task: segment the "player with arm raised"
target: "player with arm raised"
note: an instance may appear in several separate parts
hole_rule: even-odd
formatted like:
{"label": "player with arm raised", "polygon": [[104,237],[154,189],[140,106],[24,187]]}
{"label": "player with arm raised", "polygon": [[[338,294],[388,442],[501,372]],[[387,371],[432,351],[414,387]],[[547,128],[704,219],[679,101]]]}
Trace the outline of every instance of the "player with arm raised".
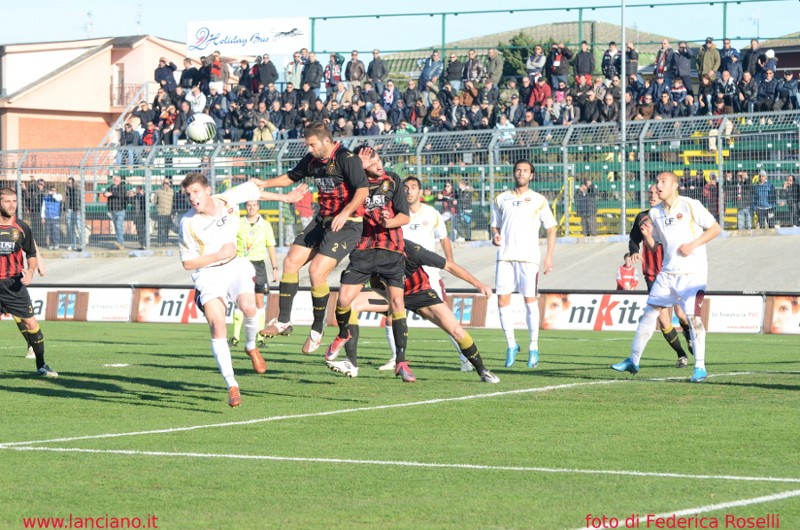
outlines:
{"label": "player with arm raised", "polygon": [[[417,177],[411,176],[403,180],[409,205],[410,215],[410,222],[403,226],[403,237],[408,241],[417,243],[427,250],[434,252],[437,240],[441,243],[445,258],[449,261],[453,261],[452,246],[444,220],[439,211],[421,201],[422,195],[421,183]],[[444,283],[439,274],[440,268],[425,266],[425,270],[428,275],[431,286],[441,300],[446,301],[447,299]],[[387,339],[393,354],[392,358],[378,369],[380,370],[390,370],[395,368],[395,347],[391,328],[386,327]],[[456,351],[461,356],[461,371],[470,371],[474,368],[467,358],[463,356],[457,342],[452,338]]]}
{"label": "player with arm raised", "polygon": [[662,309],[678,304],[684,311],[690,326],[695,360],[695,367],[690,382],[703,382],[707,377],[705,362],[705,332],[700,313],[704,299],[707,282],[708,268],[706,244],[722,232],[712,214],[699,201],[678,195],[679,179],[673,172],[664,172],[657,176],[656,190],[661,203],[650,209],[649,216],[642,223],[640,227],[644,243],[654,252],[660,243],[663,248],[663,263],[649,294],[645,311],[639,322],[633,341],[630,357],[610,367],[616,371],[636,374],[639,370],[639,363],[647,343],[651,337]]}
{"label": "player with arm raised", "polygon": [[528,160],[518,160],[514,166],[515,189],[500,193],[494,200],[492,206],[491,226],[494,246],[498,246],[496,274],[496,289],[501,326],[507,339],[506,367],[512,367],[519,351],[514,334],[514,316],[510,305],[512,292],[519,292],[523,297],[527,315],[526,319],[530,337],[527,367],[535,368],[539,361],[538,341],[539,331],[538,278],[541,255],[538,243],[540,227],[544,227],[547,234],[547,248],[543,264],[545,274],[549,274],[553,267],[553,257],[556,240],[556,222],[546,198],[529,188],[534,175],[533,165]]}
{"label": "player with arm raised", "polygon": [[304,184],[286,194],[261,191],[264,182],[255,179],[234,187],[219,195],[213,195],[208,180],[201,173],[189,173],[180,184],[188,197],[191,208],[181,219],[180,230],[180,256],[184,269],[194,271],[192,276],[195,286],[195,299],[198,307],[203,312],[210,327],[212,351],[228,388],[228,405],[235,407],[241,404],[240,390],[234,375],[230,351],[226,335],[226,319],[227,301],[233,301],[244,314],[245,339],[245,350],[252,362],[254,370],[258,373],[266,373],[267,366],[256,345],[258,326],[256,311],[254,278],[255,270],[250,261],[243,257],[236,257],[236,242],[239,225],[239,204],[254,200],[266,200],[286,202],[297,202],[308,189]]}
{"label": "player with arm raised", "polygon": [[309,153],[288,173],[265,181],[267,187],[284,187],[308,177],[313,177],[318,190],[319,212],[305,229],[296,237],[283,263],[283,273],[279,288],[279,315],[260,333],[269,338],[279,334],[288,335],[291,331],[290,319],[293,302],[299,287],[299,271],[308,262],[314,320],[309,335],[302,348],[303,353],[310,353],[316,350],[321,342],[325,324],[325,314],[330,292],[328,277],[338,263],[352,251],[362,234],[362,220],[357,211],[364,203],[369,193],[367,179],[361,161],[338,142],[334,142],[330,130],[323,122],[314,122],[305,128],[305,140]]}

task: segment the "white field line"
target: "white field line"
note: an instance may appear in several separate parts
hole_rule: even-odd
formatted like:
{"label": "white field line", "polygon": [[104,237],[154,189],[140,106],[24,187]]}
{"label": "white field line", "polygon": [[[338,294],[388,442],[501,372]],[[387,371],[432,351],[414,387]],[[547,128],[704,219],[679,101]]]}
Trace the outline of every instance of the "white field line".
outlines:
{"label": "white field line", "polygon": [[[689,517],[705,513],[737,507],[749,506],[759,504],[800,496],[800,490],[794,490],[753,498],[691,508],[673,512],[658,514],[649,516],[651,520],[655,518],[663,518],[671,516],[684,517]],[[646,523],[648,516],[638,517],[638,523]],[[588,527],[584,526],[575,530],[584,530]],[[623,517],[620,521],[625,521]],[[721,528],[723,523],[719,523]]]}
{"label": "white field line", "polygon": [[[79,441],[84,440],[102,439],[159,434],[167,434],[205,429],[249,425],[287,420],[329,416],[343,414],[439,404],[446,403],[533,393],[543,393],[552,391],[592,386],[629,383],[633,380],[629,378],[586,382],[570,383],[540,387],[513,390],[412,402],[334,410],[330,411],[278,416],[239,421],[151,430],[117,433],[110,433],[40,440],[0,443],[0,449],[38,444]],[[710,374],[708,378],[730,376],[751,375],[757,372],[732,372],[720,374]],[[644,382],[658,382],[674,380],[686,380],[686,376],[682,377],[639,379]]]}
{"label": "white field line", "polygon": [[345,459],[333,458],[295,457],[264,455],[253,455],[157,451],[119,450],[20,446],[6,448],[18,451],[35,451],[73,453],[106,454],[137,456],[176,457],[212,459],[253,460],[288,462],[365,465],[476,470],[525,472],[561,474],[610,475],[620,476],[666,478],[700,480],[714,480],[781,483],[800,483],[800,478],[764,477],[725,475],[711,475],[610,470],[574,469],[519,466],[501,466],[466,464],[431,463],[410,461]]}

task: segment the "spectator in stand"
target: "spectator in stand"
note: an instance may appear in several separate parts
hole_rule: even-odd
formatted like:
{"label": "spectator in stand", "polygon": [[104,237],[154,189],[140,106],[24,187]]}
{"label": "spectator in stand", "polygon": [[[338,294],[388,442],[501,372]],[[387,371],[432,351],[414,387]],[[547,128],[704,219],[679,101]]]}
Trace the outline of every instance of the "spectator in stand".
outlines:
{"label": "spectator in stand", "polygon": [[116,240],[114,243],[117,249],[124,250],[124,225],[126,210],[126,204],[127,194],[125,185],[123,184],[119,175],[114,175],[112,179],[112,183],[103,194],[107,200],[107,208],[112,218],[116,236]]}
{"label": "spectator in stand", "polygon": [[240,141],[243,134],[243,130],[241,126],[241,122],[239,109],[239,105],[237,101],[231,101],[229,104],[229,109],[223,121],[223,128],[218,131],[218,137],[220,141],[225,137],[229,138],[231,142],[235,143]]}
{"label": "spectator in stand", "polygon": [[737,227],[740,231],[744,229],[749,230],[753,228],[753,214],[752,210],[753,202],[753,185],[747,173],[743,171],[737,172],[737,179],[733,194],[735,198],[735,203],[737,207]]}
{"label": "spectator in stand", "polygon": [[158,83],[161,88],[163,88],[170,93],[174,92],[177,86],[174,74],[178,67],[173,62],[169,61],[164,57],[160,57],[158,66],[155,70],[154,75],[155,82]]}
{"label": "spectator in stand", "polygon": [[373,120],[378,126],[382,128],[382,124],[388,120],[388,115],[385,109],[380,105],[374,105],[369,115],[372,116]]}
{"label": "spectator in stand", "polygon": [[[671,47],[670,42],[666,39],[661,40],[661,46],[656,55],[654,66],[654,74],[660,73],[664,75],[666,83],[671,86],[673,77],[673,57],[675,52]],[[630,71],[626,73],[630,76]]]}
{"label": "spectator in stand", "polygon": [[682,104],[677,107],[676,117],[692,117],[697,115],[697,105],[694,100],[694,96],[687,94],[684,99]]}
{"label": "spectator in stand", "polygon": [[300,86],[302,82],[302,76],[304,64],[305,64],[301,57],[300,52],[294,52],[292,61],[287,64],[284,70],[284,78],[287,83],[292,83],[293,85]]}
{"label": "spectator in stand", "polygon": [[[619,101],[622,97],[622,93],[621,80],[619,76],[615,76],[611,81],[612,82],[611,86],[606,88],[606,92],[602,95],[604,100],[606,94],[609,93],[613,96],[615,101]],[[600,87],[604,86],[601,82]]]}
{"label": "spectator in stand", "polygon": [[167,110],[169,106],[173,104],[172,98],[166,90],[162,88],[159,88],[155,97],[152,105],[154,112],[160,115]]}
{"label": "spectator in stand", "polygon": [[296,123],[299,122],[298,131],[297,130],[298,138],[302,136],[302,132],[307,124],[311,123],[312,113],[308,100],[303,99],[299,109],[297,109],[297,114]]}
{"label": "spectator in stand", "polygon": [[710,172],[708,182],[704,185],[703,192],[703,203],[718,223],[720,221],[720,211],[719,213],[720,205],[720,192],[716,173]]}
{"label": "spectator in stand", "polygon": [[602,60],[601,68],[607,82],[609,85],[614,76],[619,76],[621,72],[621,54],[615,42],[611,41],[609,44],[608,48],[604,53]]}
{"label": "spectator in stand", "polygon": [[784,185],[784,191],[788,213],[787,221],[784,226],[800,226],[800,184],[798,184],[796,177],[792,175],[788,175],[785,180]]}
{"label": "spectator in stand", "polygon": [[259,120],[264,117],[269,122],[269,111],[267,107],[265,102],[259,101],[256,108],[256,119]]}
{"label": "spectator in stand", "polygon": [[243,59],[240,62],[234,73],[239,79],[238,84],[239,87],[244,87],[248,91],[252,92],[252,87],[253,75],[249,61]]}
{"label": "spectator in stand", "polygon": [[530,98],[527,103],[528,107],[541,106],[547,98],[552,96],[552,90],[544,76],[540,76],[537,80],[531,94]]}
{"label": "spectator in stand", "polygon": [[552,45],[546,61],[545,67],[551,87],[557,87],[560,81],[568,82],[570,64],[569,62],[572,57],[572,52],[561,43]]}
{"label": "spectator in stand", "polygon": [[742,78],[743,74],[743,70],[741,62],[741,56],[738,52],[731,54],[730,62],[727,69],[730,73],[731,77],[734,81],[734,83],[738,83]]}
{"label": "spectator in stand", "polygon": [[192,63],[191,58],[185,58],[183,61],[184,68],[180,77],[179,86],[183,87],[185,90],[189,90],[193,87],[200,84],[201,79],[200,72]]}
{"label": "spectator in stand", "polygon": [[619,107],[614,98],[613,93],[606,93],[600,110],[601,116],[601,121],[606,122],[614,122],[619,120]]}
{"label": "spectator in stand", "polygon": [[709,132],[709,150],[714,152],[717,148],[717,137],[720,133],[720,128],[724,126],[722,133],[726,139],[730,140],[730,135],[733,130],[733,122],[730,118],[723,120],[722,115],[732,115],[733,111],[731,107],[725,105],[725,101],[722,94],[717,94],[711,114],[716,118],[710,121],[711,128]]}
{"label": "spectator in stand", "polygon": [[626,113],[626,119],[629,121],[635,120],[638,114],[638,105],[636,100],[633,96],[633,92],[630,90],[625,91]]}
{"label": "spectator in stand", "polygon": [[253,132],[253,142],[274,142],[274,138],[273,134],[278,130],[266,117],[259,117],[258,126]]}
{"label": "spectator in stand", "polygon": [[600,103],[596,98],[594,90],[587,91],[587,99],[583,106],[581,113],[581,121],[584,123],[598,123],[602,121]]}
{"label": "spectator in stand", "polygon": [[221,59],[221,55],[219,51],[214,51],[210,63],[209,89],[214,83],[220,93],[223,88],[227,86],[230,73],[228,65]]}
{"label": "spectator in stand", "polygon": [[190,105],[193,114],[199,114],[204,113],[207,105],[207,100],[206,96],[200,89],[200,85],[196,85],[191,88],[191,92],[186,98],[186,100]]}
{"label": "spectator in stand", "polygon": [[473,210],[472,204],[473,198],[473,190],[466,179],[460,179],[458,183],[458,187],[455,191],[455,198],[454,203],[456,210],[456,215],[453,220],[453,229],[452,240],[458,242],[471,241],[471,226]]}
{"label": "spectator in stand", "polygon": [[696,57],[696,66],[699,76],[704,76],[708,75],[711,79],[715,78],[717,72],[721,66],[721,61],[720,54],[714,43],[712,38],[708,37],[705,41],[705,44],[699,50]]}
{"label": "spectator in stand", "polygon": [[764,75],[764,80],[759,84],[757,97],[755,105],[755,111],[760,112],[768,112],[773,110],[777,94],[778,83],[772,70],[765,70]]}
{"label": "spectator in stand", "polygon": [[60,222],[63,197],[57,190],[55,184],[49,187],[48,193],[44,196],[42,210],[40,215],[44,220],[47,239],[46,243],[49,249],[56,250],[60,247]]}
{"label": "spectator in stand", "polygon": [[[626,44],[625,61],[626,59],[626,74],[628,75],[632,73],[636,74],[638,79],[639,62],[638,64],[639,52],[635,48],[634,43],[629,41]],[[670,84],[669,82],[665,83],[669,86]]]}
{"label": "spectator in stand", "polygon": [[381,128],[375,122],[372,116],[369,115],[364,118],[363,126],[359,128],[358,136],[378,136],[381,132]]}
{"label": "spectator in stand", "polygon": [[372,53],[373,58],[367,67],[367,77],[373,84],[378,93],[383,93],[386,80],[389,74],[389,71],[384,61],[380,56],[380,50],[374,49]]}
{"label": "spectator in stand", "polygon": [[117,153],[117,164],[120,165],[126,164],[130,166],[135,165],[135,150],[132,149],[141,145],[141,138],[138,132],[134,130],[131,123],[125,123],[122,131],[120,131],[120,137],[119,144],[120,148]]}
{"label": "spectator in stand", "polygon": [[575,196],[576,206],[576,214],[580,217],[581,221],[582,232],[584,236],[589,237],[597,235],[597,188],[593,183],[591,178],[587,178],[581,184]]}
{"label": "spectator in stand", "polygon": [[292,83],[287,83],[286,88],[281,95],[281,101],[282,107],[285,103],[290,102],[295,109],[299,107],[300,103],[300,95],[299,91],[297,91]]}
{"label": "spectator in stand", "polygon": [[593,52],[591,51],[587,41],[581,41],[581,51],[576,54],[573,59],[573,69],[575,78],[576,85],[580,76],[584,76],[588,83],[592,83],[592,78],[595,68],[595,60]]}
{"label": "spectator in stand", "polygon": [[739,54],[738,50],[737,50],[731,46],[731,40],[726,37],[723,41],[723,46],[722,50],[719,50],[720,58],[721,63],[719,69],[719,74],[725,71],[731,72],[731,65],[733,61],[733,56]]}
{"label": "spectator in stand", "polygon": [[643,83],[639,80],[636,74],[628,74],[628,84],[626,90],[632,94],[632,98],[636,103],[641,102],[643,96],[645,92],[645,88]]}
{"label": "spectator in stand", "polygon": [[617,269],[616,282],[617,290],[633,291],[639,284],[638,271],[633,265],[633,260],[630,253],[626,253],[624,256],[624,263]]}
{"label": "spectator in stand", "polygon": [[403,92],[402,97],[405,101],[405,106],[408,108],[413,108],[416,101],[421,97],[421,93],[417,87],[417,82],[411,78],[408,82],[407,89]]}
{"label": "spectator in stand", "polygon": [[660,100],[654,103],[654,119],[669,119],[673,118],[676,110],[676,106],[672,101],[669,92],[663,92],[660,96]]}
{"label": "spectator in stand", "polygon": [[408,107],[406,107],[405,101],[402,97],[396,102],[396,106],[389,111],[388,116],[388,121],[392,124],[393,128],[397,128],[401,121],[410,121],[410,113]]}
{"label": "spectator in stand", "polygon": [[655,111],[652,95],[648,94],[644,95],[642,104],[638,108],[638,116],[634,119],[641,120],[648,120],[652,119]]}
{"label": "spectator in stand", "polygon": [[698,105],[698,115],[704,115],[712,113],[714,106],[714,101],[716,94],[714,83],[714,78],[715,74],[703,75],[700,80],[697,97]]}
{"label": "spectator in stand", "polygon": [[[449,82],[453,91],[458,92],[462,86],[462,75],[464,68],[464,63],[459,60],[455,52],[450,52],[449,61],[444,72],[444,81]],[[438,67],[439,74],[437,75],[441,76],[444,67],[441,62],[438,63],[442,66]],[[422,74],[420,77],[420,86],[424,87],[423,78]],[[430,81],[429,75],[425,75],[426,81]],[[425,72],[425,67],[423,67],[423,75]]]}
{"label": "spectator in stand", "polygon": [[759,175],[759,183],[754,186],[753,191],[754,209],[758,219],[759,228],[773,228],[775,224],[776,192],[775,187],[769,182],[767,174],[765,170],[760,170]]}
{"label": "spectator in stand", "polygon": [[402,99],[402,95],[398,89],[395,86],[394,82],[390,78],[385,85],[385,89],[381,93],[381,97],[380,104],[387,113],[392,109],[396,107],[398,101]]}
{"label": "spectator in stand", "polygon": [[758,60],[762,53],[761,49],[759,47],[759,43],[757,39],[752,39],[750,48],[744,55],[742,63],[743,72],[749,72],[752,79],[759,80],[761,76],[761,71]]}
{"label": "spectator in stand", "polygon": [[450,221],[456,213],[456,207],[455,202],[456,200],[455,191],[451,182],[450,181],[446,181],[441,192],[436,195],[436,202],[445,222]]}
{"label": "spectator in stand", "polygon": [[180,103],[186,100],[187,94],[185,90],[181,87],[179,85],[171,95],[173,103],[175,104],[177,108],[180,108]]}
{"label": "spectator in stand", "polygon": [[672,57],[671,72],[672,78],[682,78],[683,84],[686,88],[688,93],[694,95],[692,83],[692,70],[694,59],[693,53],[685,41],[681,41],[678,46],[678,50]]}
{"label": "spectator in stand", "polygon": [[462,76],[462,81],[465,83],[470,82],[474,85],[476,85],[482,81],[485,75],[484,68],[477,56],[477,52],[473,49],[468,50],[468,59],[464,65]]}
{"label": "spectator in stand", "polygon": [[301,89],[298,93],[299,100],[301,106],[304,101],[308,103],[309,108],[313,103],[318,98],[314,91],[312,90],[310,85],[306,81],[302,85]]}
{"label": "spectator in stand", "polygon": [[[773,49],[768,49],[764,54],[759,56],[758,63],[762,71],[762,75],[766,73],[767,70],[771,70],[775,76],[777,69],[777,62],[778,60]],[[759,82],[763,82],[760,79]]]}
{"label": "spectator in stand", "polygon": [[504,59],[501,53],[500,54],[496,48],[489,48],[485,69],[486,79],[491,81],[495,87],[499,86],[502,76],[504,65]]}
{"label": "spectator in stand", "polygon": [[[499,147],[508,147],[513,146],[515,135],[514,131],[515,127],[505,114],[501,114],[498,119],[497,123],[494,128],[498,131],[500,131],[497,137]],[[496,152],[494,161],[499,162],[499,152]]]}
{"label": "spectator in stand", "polygon": [[186,128],[191,120],[191,118],[194,114],[188,101],[183,101],[180,106],[180,109],[177,114],[169,139],[172,145],[177,145],[180,139],[186,139],[186,133],[185,135]]}
{"label": "spectator in stand", "polygon": [[794,78],[793,71],[787,70],[783,72],[783,79],[779,80],[776,89],[776,100],[773,106],[774,110],[797,110],[800,106],[800,99],[798,96],[798,81]]}
{"label": "spectator in stand", "polygon": [[267,54],[263,54],[261,63],[259,64],[258,71],[258,81],[261,86],[266,87],[278,81],[279,77],[275,64],[270,60],[270,56]]}
{"label": "spectator in stand", "polygon": [[[421,68],[421,72],[419,78],[419,86],[422,90],[426,90],[428,83],[433,83],[438,84],[443,71],[444,66],[440,58],[439,50],[433,50],[430,57],[426,58],[422,63]],[[459,78],[460,80],[461,71],[459,71]]]}
{"label": "spectator in stand", "polygon": [[525,105],[519,103],[520,99],[518,94],[513,94],[511,97],[511,103],[507,106],[505,110],[504,115],[508,117],[509,122],[513,125],[521,121],[524,115],[526,109]]}
{"label": "spectator in stand", "polygon": [[745,112],[750,113],[754,112],[755,105],[758,97],[758,84],[748,69],[743,74],[742,80],[737,85],[737,98],[733,101],[736,103],[734,107],[737,112]]}
{"label": "spectator in stand", "polygon": [[354,136],[354,128],[353,123],[347,120],[343,115],[337,118],[332,129],[332,136],[335,138],[348,138]]}
{"label": "spectator in stand", "polygon": [[44,179],[36,179],[32,176],[29,184],[27,196],[24,195],[23,208],[25,213],[25,217],[30,224],[35,241],[45,241],[46,237],[41,212],[42,212],[44,199],[47,193],[46,185]]}
{"label": "spectator in stand", "polygon": [[[529,79],[529,83],[534,83],[544,72],[547,60],[547,56],[544,55],[543,50],[541,46],[536,45],[532,54],[529,55],[526,62],[526,70]],[[523,98],[521,93],[521,101],[527,101],[527,98]],[[523,79],[523,85],[524,83],[524,77]]]}
{"label": "spectator in stand", "polygon": [[159,126],[161,141],[163,143],[167,143],[171,138],[172,132],[174,128],[174,125],[177,119],[177,111],[174,105],[169,105],[161,114],[159,118]]}
{"label": "spectator in stand", "polygon": [[521,81],[521,85],[519,88],[519,93],[520,101],[522,104],[527,106],[531,98],[532,93],[534,88],[530,77],[523,77]]}
{"label": "spectator in stand", "polygon": [[345,70],[345,78],[349,85],[355,87],[361,86],[366,79],[366,68],[363,62],[358,57],[358,50],[353,50],[351,54],[351,59],[348,63]]}
{"label": "spectator in stand", "polygon": [[158,114],[146,101],[141,101],[137,108],[132,111],[132,115],[139,118],[141,124],[145,124],[149,121],[156,121]]}
{"label": "spectator in stand", "polygon": [[588,82],[586,76],[579,76],[577,83],[573,88],[572,93],[573,91],[574,100],[578,106],[582,106],[586,99],[586,93],[591,90],[593,85]]}
{"label": "spectator in stand", "polygon": [[678,78],[673,80],[672,86],[670,90],[670,96],[672,100],[676,106],[680,106],[684,101],[688,94],[687,90],[683,83],[682,79]]}
{"label": "spectator in stand", "polygon": [[280,101],[281,97],[281,93],[277,90],[274,82],[272,82],[267,84],[265,90],[261,93],[258,100],[266,103],[268,109],[271,109],[274,101]]}
{"label": "spectator in stand", "polygon": [[65,191],[66,227],[66,234],[69,242],[67,250],[71,251],[74,250],[80,252],[82,251],[82,242],[83,218],[81,209],[82,199],[82,192],[80,187],[75,181],[74,177],[68,177]]}
{"label": "spectator in stand", "polygon": [[338,58],[336,53],[332,53],[330,56],[329,62],[325,67],[323,77],[328,95],[328,97],[331,97],[333,92],[337,91],[339,83],[342,81],[341,70],[341,66],[339,65]]}
{"label": "spectator in stand", "polygon": [[314,106],[311,111],[311,121],[320,121],[330,125],[330,114],[328,110],[321,99],[314,100]]}
{"label": "spectator in stand", "polygon": [[364,108],[356,102],[350,104],[350,106],[347,110],[345,114],[346,119],[349,121],[355,131],[359,130],[363,125],[366,115]]}
{"label": "spectator in stand", "polygon": [[314,94],[315,99],[319,96],[319,92],[324,73],[323,67],[317,60],[314,52],[310,52],[308,55],[308,60],[303,69],[301,79],[303,83],[307,83]]}
{"label": "spectator in stand", "polygon": [[725,105],[731,107],[732,112],[735,103],[737,92],[737,88],[736,83],[731,76],[731,74],[728,70],[724,70],[716,81],[715,90],[718,94],[723,94]]}
{"label": "spectator in stand", "polygon": [[164,246],[168,243],[169,237],[169,231],[172,224],[172,212],[174,197],[174,190],[171,185],[171,181],[166,177],[162,182],[160,188],[153,193],[153,203],[156,207],[157,234],[156,243],[157,246]]}
{"label": "spectator in stand", "polygon": [[147,230],[146,229],[146,204],[143,186],[138,186],[134,189],[129,191],[127,197],[127,204],[131,205],[131,213],[136,230],[138,243],[139,241],[140,250],[146,249]]}

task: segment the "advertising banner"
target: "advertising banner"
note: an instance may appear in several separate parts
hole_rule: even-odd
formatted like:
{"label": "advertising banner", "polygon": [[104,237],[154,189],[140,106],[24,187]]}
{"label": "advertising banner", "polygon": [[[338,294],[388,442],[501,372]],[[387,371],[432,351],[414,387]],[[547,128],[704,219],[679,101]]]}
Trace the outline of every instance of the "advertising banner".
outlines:
{"label": "advertising banner", "polygon": [[209,56],[215,51],[219,51],[223,56],[234,57],[256,56],[268,53],[280,72],[283,61],[278,62],[278,56],[290,58],[293,52],[310,45],[310,23],[307,17],[284,18],[192,21],[187,23],[187,53],[189,57]]}

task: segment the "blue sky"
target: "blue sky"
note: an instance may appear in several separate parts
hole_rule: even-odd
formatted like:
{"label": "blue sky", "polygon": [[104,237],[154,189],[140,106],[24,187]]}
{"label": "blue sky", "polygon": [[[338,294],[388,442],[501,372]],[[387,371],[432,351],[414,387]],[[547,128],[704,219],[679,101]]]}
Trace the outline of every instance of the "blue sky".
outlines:
{"label": "blue sky", "polygon": [[[446,11],[472,11],[488,9],[512,9],[555,6],[556,2],[533,2],[529,0],[434,2],[427,0],[405,0],[389,3],[370,3],[370,10],[364,10],[364,2],[309,1],[250,3],[233,2],[200,0],[177,2],[149,0],[79,0],[68,2],[61,0],[30,0],[5,3],[0,21],[0,44],[82,39],[89,34],[94,37],[134,35],[141,33],[182,41],[186,39],[186,23],[190,20],[207,20],[212,14],[224,19],[308,16],[325,16],[387,13],[424,13]],[[432,45],[441,41],[441,17],[423,16],[317,22],[316,49],[346,51],[354,48],[364,51],[377,47],[387,51]],[[722,6],[718,4],[689,7],[628,8],[625,25],[634,30],[647,31],[689,40],[701,40],[710,35],[720,40],[723,33]],[[795,0],[755,3],[745,1],[741,5],[733,4],[728,6],[727,33],[734,40],[738,35],[748,39],[758,31],[763,40],[798,31],[797,22],[800,17],[800,2]],[[447,41],[522,27],[555,22],[577,21],[577,10],[569,11],[470,16],[448,16],[446,20]],[[618,24],[621,18],[619,9],[601,9],[593,11],[586,9],[583,20],[600,20]],[[561,5],[588,8],[592,6],[617,4],[614,0],[565,0]],[[644,4],[645,0],[628,0],[627,5]]]}

